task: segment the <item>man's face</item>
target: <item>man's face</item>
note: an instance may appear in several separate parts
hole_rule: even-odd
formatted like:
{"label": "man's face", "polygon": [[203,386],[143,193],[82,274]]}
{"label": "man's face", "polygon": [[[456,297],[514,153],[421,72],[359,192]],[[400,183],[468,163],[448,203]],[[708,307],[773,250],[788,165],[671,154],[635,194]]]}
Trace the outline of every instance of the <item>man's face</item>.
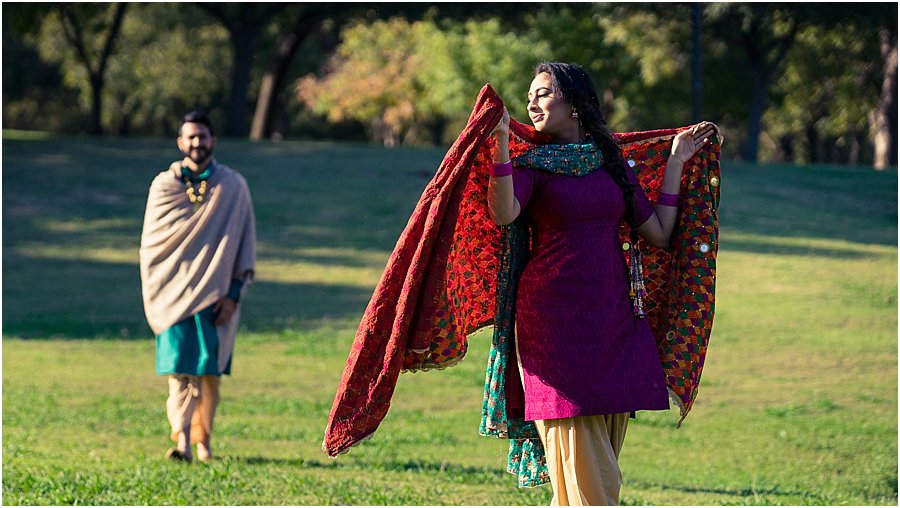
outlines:
{"label": "man's face", "polygon": [[180,135],[177,141],[178,147],[182,153],[192,161],[199,166],[206,162],[212,155],[215,145],[215,138],[211,135],[207,126],[199,123],[186,123],[182,126]]}

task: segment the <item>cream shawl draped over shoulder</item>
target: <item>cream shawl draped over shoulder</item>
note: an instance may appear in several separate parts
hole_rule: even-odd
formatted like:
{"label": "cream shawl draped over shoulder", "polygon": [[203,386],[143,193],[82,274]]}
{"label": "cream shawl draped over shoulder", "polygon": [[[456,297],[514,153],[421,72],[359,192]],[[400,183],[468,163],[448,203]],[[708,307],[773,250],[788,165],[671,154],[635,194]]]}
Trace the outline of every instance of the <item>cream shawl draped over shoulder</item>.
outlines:
{"label": "cream shawl draped over shoulder", "polygon": [[[245,278],[244,290],[248,285],[255,266],[256,238],[254,214],[248,186],[239,173],[213,160],[215,167],[208,181],[206,200],[196,211],[188,198],[181,177],[181,161],[176,161],[165,171],[156,176],[150,187],[144,220],[140,250],[140,264],[144,309],[150,328],[158,335],[175,324],[211,305],[227,294],[232,278]],[[239,306],[230,321],[217,327],[220,345],[230,353],[239,320]]]}

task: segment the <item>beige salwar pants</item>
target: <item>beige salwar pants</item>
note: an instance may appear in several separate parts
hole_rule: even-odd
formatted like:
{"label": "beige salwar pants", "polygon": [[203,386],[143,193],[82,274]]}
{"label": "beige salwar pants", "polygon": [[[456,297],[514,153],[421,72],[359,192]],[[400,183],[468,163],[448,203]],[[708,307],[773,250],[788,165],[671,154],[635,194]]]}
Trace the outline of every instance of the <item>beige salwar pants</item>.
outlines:
{"label": "beige salwar pants", "polygon": [[171,439],[177,442],[179,434],[186,431],[190,431],[191,443],[208,443],[212,432],[215,414],[219,401],[219,392],[220,376],[210,376],[170,375],[168,379],[169,387],[169,396],[166,404],[168,417],[172,430]]}
{"label": "beige salwar pants", "polygon": [[[628,423],[631,413],[626,413],[575,417],[535,421],[544,449],[554,496],[551,501],[551,506],[604,506],[618,505],[622,477],[618,462],[618,456],[623,444]],[[517,355],[516,361],[523,386],[524,380],[521,358]],[[516,349],[518,353],[518,337],[516,329]]]}
{"label": "beige salwar pants", "polygon": [[618,505],[622,477],[618,462],[618,456],[623,443],[630,413],[622,413],[535,421],[544,447],[554,496],[551,502],[551,506]]}

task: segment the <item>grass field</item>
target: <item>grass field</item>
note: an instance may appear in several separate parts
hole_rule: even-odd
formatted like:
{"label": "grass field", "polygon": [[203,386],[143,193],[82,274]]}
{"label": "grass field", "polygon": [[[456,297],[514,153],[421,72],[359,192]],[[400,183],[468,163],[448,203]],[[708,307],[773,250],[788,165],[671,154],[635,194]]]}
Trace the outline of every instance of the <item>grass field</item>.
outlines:
{"label": "grass field", "polygon": [[[244,318],[230,378],[225,378],[214,444],[217,459],[208,465],[171,464],[161,458],[168,445],[164,407],[166,383],[154,374],[154,345],[141,308],[137,250],[148,183],[176,154],[173,140],[42,138],[3,133],[3,213],[2,474],[3,504],[540,505],[550,502],[550,487],[520,490],[505,469],[506,443],[477,435],[488,333],[473,336],[468,359],[446,371],[402,375],[389,415],[373,438],[333,461],[320,450],[323,431],[355,328],[394,244],[420,194],[443,155],[442,150],[386,149],[349,144],[219,142],[218,159],[242,171],[251,186],[258,220],[258,277],[244,301]],[[850,167],[761,166],[734,163],[723,167],[716,320],[697,405],[680,430],[674,412],[640,413],[630,426],[622,455],[624,505],[897,505],[897,494],[897,173]]]}

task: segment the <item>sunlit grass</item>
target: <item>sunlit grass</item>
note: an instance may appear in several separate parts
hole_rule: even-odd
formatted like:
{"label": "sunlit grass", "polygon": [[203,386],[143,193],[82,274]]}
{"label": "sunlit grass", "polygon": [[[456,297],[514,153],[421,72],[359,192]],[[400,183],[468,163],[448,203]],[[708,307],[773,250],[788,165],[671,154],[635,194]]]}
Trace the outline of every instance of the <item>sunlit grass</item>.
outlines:
{"label": "sunlit grass", "polygon": [[[168,445],[164,380],[153,374],[154,342],[142,315],[137,254],[147,184],[175,155],[170,141],[65,139],[37,140],[3,134],[3,498],[4,504],[547,505],[550,488],[516,489],[513,476],[505,472],[506,442],[477,435],[489,329],[472,336],[467,358],[446,371],[401,375],[389,414],[374,437],[336,459],[328,459],[320,448],[326,421],[357,324],[409,213],[443,154],[438,150],[386,150],[363,145],[221,142],[219,159],[245,173],[255,200],[259,234],[258,276],[246,298],[232,375],[224,380],[214,444],[218,459],[208,466],[171,464],[161,458]],[[675,412],[642,412],[631,422],[622,455],[623,504],[690,505],[897,505],[897,173],[875,173],[866,168],[724,165],[716,317],[698,400],[680,430]]]}
{"label": "sunlit grass", "polygon": [[48,132],[7,129],[2,129],[2,136],[3,140],[31,140],[29,141],[47,140],[56,136],[55,134]]}

